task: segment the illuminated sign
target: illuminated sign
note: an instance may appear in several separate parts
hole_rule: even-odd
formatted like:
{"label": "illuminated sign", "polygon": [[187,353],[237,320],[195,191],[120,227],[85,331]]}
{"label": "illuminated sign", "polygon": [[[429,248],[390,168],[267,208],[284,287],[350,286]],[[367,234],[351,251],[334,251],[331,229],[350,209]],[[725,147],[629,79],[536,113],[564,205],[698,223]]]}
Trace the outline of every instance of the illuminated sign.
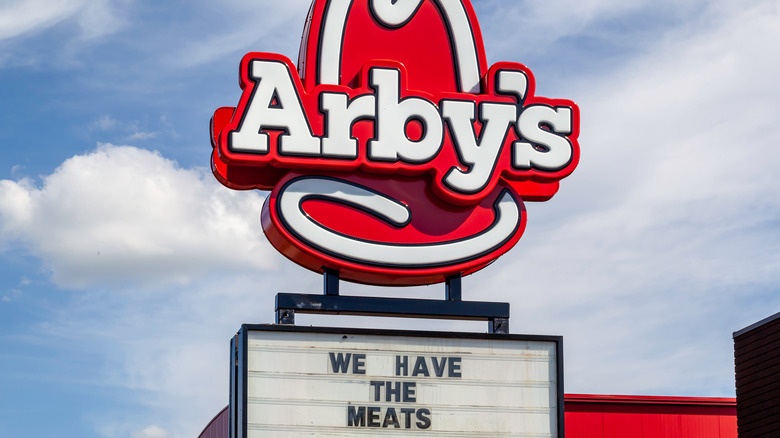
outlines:
{"label": "illuminated sign", "polygon": [[561,339],[557,337],[392,331],[259,325],[243,327],[232,343],[231,420],[234,438],[322,436],[374,436],[397,433],[412,437],[435,436],[514,436],[563,437],[563,405]]}
{"label": "illuminated sign", "polygon": [[572,101],[535,96],[535,79],[527,66],[503,61],[488,67],[477,19],[469,0],[315,0],[307,18],[297,69],[287,57],[271,53],[248,53],[240,64],[240,85],[244,91],[236,108],[218,108],[212,119],[213,171],[218,180],[230,188],[270,190],[262,211],[263,229],[273,246],[290,259],[318,273],[330,268],[346,280],[373,284],[406,285],[434,283],[483,268],[514,246],[526,228],[524,201],[544,201],[556,194],[558,181],[571,173],[579,161],[579,110]]}

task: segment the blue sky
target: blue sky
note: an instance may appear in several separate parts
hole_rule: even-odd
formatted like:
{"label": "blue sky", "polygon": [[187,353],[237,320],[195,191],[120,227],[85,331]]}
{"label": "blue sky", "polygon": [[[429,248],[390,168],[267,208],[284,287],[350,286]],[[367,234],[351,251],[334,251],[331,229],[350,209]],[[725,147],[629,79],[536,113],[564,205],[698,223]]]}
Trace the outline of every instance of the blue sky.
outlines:
{"label": "blue sky", "polygon": [[[259,215],[263,192],[233,192],[220,186],[209,172],[208,119],[216,107],[236,105],[240,92],[237,81],[238,60],[248,51],[278,52],[295,59],[308,1],[266,1],[6,0],[0,4],[0,133],[4,158],[0,167],[0,437],[193,438],[227,402],[227,341],[243,322],[271,322],[276,291],[319,291],[321,279],[278,256],[262,236]],[[528,205],[528,229],[518,245],[495,264],[464,280],[464,299],[510,301],[512,333],[563,334],[566,343],[566,392],[734,397],[731,332],[780,311],[780,243],[779,120],[780,8],[776,1],[636,1],[598,0],[562,1],[474,0],[490,62],[515,61],[528,65],[536,75],[539,95],[573,99],[582,109],[581,163],[551,202]],[[359,319],[300,317],[304,324],[483,330],[483,324]],[[440,297],[443,286],[391,290],[343,284],[344,293]]]}

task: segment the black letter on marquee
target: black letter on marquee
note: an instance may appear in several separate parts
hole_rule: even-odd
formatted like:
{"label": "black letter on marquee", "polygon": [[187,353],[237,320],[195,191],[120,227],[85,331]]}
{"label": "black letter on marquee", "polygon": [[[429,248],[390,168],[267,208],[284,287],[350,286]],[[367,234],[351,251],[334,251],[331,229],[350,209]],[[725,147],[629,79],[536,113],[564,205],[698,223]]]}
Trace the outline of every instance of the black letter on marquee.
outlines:
{"label": "black letter on marquee", "polygon": [[449,364],[448,377],[454,377],[461,378],[461,372],[460,368],[461,364],[461,357],[449,357]]}
{"label": "black letter on marquee", "polygon": [[365,407],[361,406],[356,410],[355,406],[348,406],[348,426],[358,426],[365,427],[365,422],[366,414]]}
{"label": "black letter on marquee", "polygon": [[403,382],[403,402],[412,402],[412,403],[416,402],[416,396],[415,392],[416,386],[416,382]]}
{"label": "black letter on marquee", "polygon": [[371,385],[374,389],[374,400],[372,401],[380,401],[380,396],[381,388],[384,384],[386,382],[382,381],[370,381],[370,387]]}
{"label": "black letter on marquee", "polygon": [[395,382],[395,388],[393,382],[387,381],[385,388],[386,398],[386,402],[394,401],[392,399],[393,394],[395,397],[395,402],[401,402],[401,394],[402,382]]}
{"label": "black letter on marquee", "polygon": [[395,428],[400,428],[400,426],[396,412],[394,408],[388,408],[386,413],[382,427],[384,428],[388,427],[391,423]]}
{"label": "black letter on marquee", "polygon": [[381,409],[380,407],[368,407],[368,427],[380,427],[381,425],[379,422],[380,413]]}
{"label": "black letter on marquee", "polygon": [[411,418],[411,414],[415,413],[415,409],[406,408],[402,408],[400,411],[405,417],[405,428],[410,430],[412,422]]}
{"label": "black letter on marquee", "polygon": [[353,357],[353,374],[366,374],[365,368],[365,364],[366,354],[355,354]]}
{"label": "black letter on marquee", "polygon": [[428,429],[431,425],[430,415],[431,413],[429,409],[421,409],[417,411],[416,417],[419,421],[415,424],[421,429]]}
{"label": "black letter on marquee", "polygon": [[[400,375],[407,376],[408,374],[408,357],[406,356],[396,356],[396,371],[395,375],[398,376],[402,376]],[[403,367],[403,374],[401,374],[401,370]]]}
{"label": "black letter on marquee", "polygon": [[333,373],[347,373],[349,361],[350,363],[351,353],[347,353],[345,357],[342,353],[338,353],[338,356],[331,352],[329,354],[332,367]]}
{"label": "black letter on marquee", "polygon": [[437,378],[438,377],[442,377],[444,372],[447,361],[446,357],[441,358],[441,363],[439,363],[436,357],[432,357],[433,367]]}
{"label": "black letter on marquee", "polygon": [[412,374],[413,377],[419,375],[417,374],[421,374],[429,378],[430,374],[424,357],[419,357],[418,355]]}

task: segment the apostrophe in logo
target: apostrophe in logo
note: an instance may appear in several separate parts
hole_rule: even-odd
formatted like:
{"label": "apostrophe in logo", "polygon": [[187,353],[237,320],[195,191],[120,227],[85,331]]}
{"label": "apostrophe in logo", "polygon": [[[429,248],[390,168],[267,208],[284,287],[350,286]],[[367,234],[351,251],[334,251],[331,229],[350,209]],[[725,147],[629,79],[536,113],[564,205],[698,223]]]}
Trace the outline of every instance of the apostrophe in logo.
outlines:
{"label": "apostrophe in logo", "polygon": [[573,101],[536,97],[533,73],[521,64],[502,62],[488,68],[477,19],[469,0],[314,0],[306,22],[297,70],[287,57],[270,53],[247,53],[240,65],[240,82],[243,93],[237,108],[219,108],[212,119],[213,171],[218,180],[230,188],[271,190],[262,211],[263,228],[271,243],[288,258],[319,273],[325,268],[336,270],[343,279],[371,284],[410,285],[440,282],[453,275],[465,275],[481,269],[511,248],[519,240],[526,223],[523,201],[545,201],[558,190],[558,181],[573,172],[579,158],[579,111]]}

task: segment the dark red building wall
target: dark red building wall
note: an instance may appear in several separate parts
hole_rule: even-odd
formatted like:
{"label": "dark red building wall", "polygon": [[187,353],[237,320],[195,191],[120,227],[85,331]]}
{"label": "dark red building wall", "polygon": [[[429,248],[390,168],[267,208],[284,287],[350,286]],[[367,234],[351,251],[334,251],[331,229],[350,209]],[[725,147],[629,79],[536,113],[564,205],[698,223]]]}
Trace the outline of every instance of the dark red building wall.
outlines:
{"label": "dark red building wall", "polygon": [[[565,416],[566,438],[737,438],[736,400],[729,398],[691,398],[669,397],[612,396],[576,395],[565,395]],[[226,407],[221,413],[216,416],[201,434],[199,438],[228,438],[228,411]]]}
{"label": "dark red building wall", "polygon": [[734,333],[738,427],[740,438],[769,437],[780,437],[780,313]]}
{"label": "dark red building wall", "polygon": [[199,436],[199,438],[229,438],[229,410],[226,406],[220,413],[216,415],[204,429]]}

